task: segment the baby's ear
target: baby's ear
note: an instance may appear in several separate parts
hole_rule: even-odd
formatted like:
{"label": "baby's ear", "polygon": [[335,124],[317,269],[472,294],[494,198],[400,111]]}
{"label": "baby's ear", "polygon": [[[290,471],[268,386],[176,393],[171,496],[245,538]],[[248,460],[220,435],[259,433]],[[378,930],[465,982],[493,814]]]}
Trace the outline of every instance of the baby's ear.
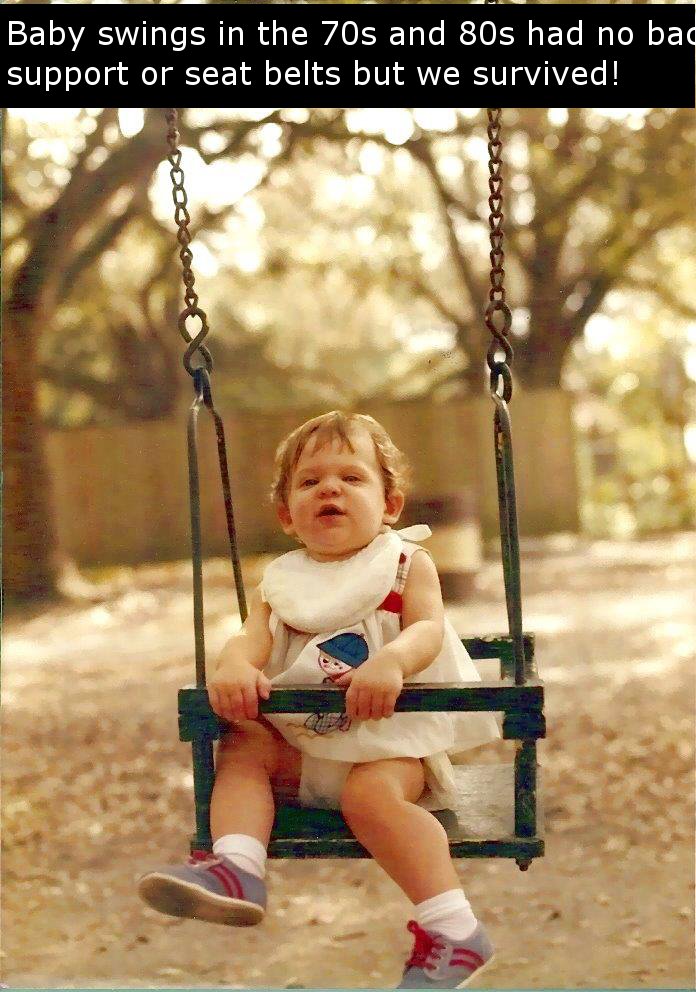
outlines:
{"label": "baby's ear", "polygon": [[276,512],[283,531],[289,536],[296,536],[295,530],[289,510],[285,503],[280,502],[276,504]]}
{"label": "baby's ear", "polygon": [[405,498],[404,493],[397,489],[393,489],[389,494],[385,496],[385,512],[383,516],[383,523],[390,525],[396,523],[404,507]]}

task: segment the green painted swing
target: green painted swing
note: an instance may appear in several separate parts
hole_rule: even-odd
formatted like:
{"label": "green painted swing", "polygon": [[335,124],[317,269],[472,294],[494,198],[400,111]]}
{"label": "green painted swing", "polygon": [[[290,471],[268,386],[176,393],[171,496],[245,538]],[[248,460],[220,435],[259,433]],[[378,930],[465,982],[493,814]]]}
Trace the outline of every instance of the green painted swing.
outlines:
{"label": "green painted swing", "polygon": [[[455,809],[436,813],[447,831],[452,855],[458,858],[489,857],[514,858],[522,871],[544,851],[537,787],[536,740],[546,735],[543,708],[544,691],[534,663],[534,635],[523,633],[518,539],[510,422],[507,405],[512,393],[510,329],[511,315],[505,300],[504,275],[501,109],[488,110],[489,183],[491,284],[485,322],[493,337],[487,354],[494,411],[494,439],[502,553],[509,634],[462,639],[472,659],[499,659],[500,680],[468,683],[405,686],[397,702],[396,711],[502,711],[502,738],[517,741],[513,763],[455,768],[459,798]],[[188,454],[192,544],[196,685],[179,690],[179,738],[192,744],[196,829],[190,848],[205,851],[212,849],[209,819],[210,802],[214,781],[214,742],[227,726],[211,710],[206,689],[199,481],[197,447],[198,413],[205,405],[215,424],[223,496],[240,617],[245,620],[247,611],[237,547],[223,424],[213,404],[210,382],[213,360],[203,341],[208,332],[207,316],[199,306],[192,269],[191,237],[179,142],[177,110],[167,110],[169,158],[185,291],[185,308],[179,316],[178,328],[187,345],[183,362],[193,380],[195,396],[188,418]],[[268,855],[277,858],[370,857],[353,836],[339,812],[286,805],[277,809]],[[267,701],[260,701],[261,713],[341,712],[344,707],[344,693],[340,688],[296,685],[275,688]],[[195,337],[188,332],[187,321],[198,318],[201,327]]]}

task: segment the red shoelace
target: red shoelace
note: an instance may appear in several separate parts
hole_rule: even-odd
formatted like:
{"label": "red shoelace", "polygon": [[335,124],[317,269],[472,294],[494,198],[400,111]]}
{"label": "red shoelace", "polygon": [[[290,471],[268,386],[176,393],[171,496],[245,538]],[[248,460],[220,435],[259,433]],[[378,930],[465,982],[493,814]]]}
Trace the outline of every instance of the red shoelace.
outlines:
{"label": "red shoelace", "polygon": [[203,850],[192,850],[188,859],[188,864],[193,867],[207,867],[210,862],[219,863],[219,858],[216,858],[212,852]]}
{"label": "red shoelace", "polygon": [[[407,968],[414,967],[430,970],[435,967],[434,962],[429,964],[428,960],[433,952],[438,952],[444,949],[444,943],[436,937],[432,936],[418,925],[416,921],[412,920],[407,923],[407,928],[415,937],[413,951],[406,965]],[[435,958],[440,956],[436,953]]]}

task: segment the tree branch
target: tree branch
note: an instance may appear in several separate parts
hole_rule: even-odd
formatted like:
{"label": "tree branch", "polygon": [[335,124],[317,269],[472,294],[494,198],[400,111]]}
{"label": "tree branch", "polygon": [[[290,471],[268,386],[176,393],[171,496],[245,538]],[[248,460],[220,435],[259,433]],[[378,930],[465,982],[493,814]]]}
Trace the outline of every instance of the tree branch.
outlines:
{"label": "tree branch", "polygon": [[[452,216],[452,208],[456,206],[439,172],[430,147],[426,142],[422,141],[412,150],[416,158],[423,164],[431,179],[441,207],[441,215],[444,223],[453,264],[467,290],[472,308],[476,312],[482,312],[484,307],[485,291],[483,280],[477,279],[462,250],[456,232]],[[474,330],[472,335],[476,340],[470,342],[473,348],[483,345],[483,334]]]}
{"label": "tree branch", "polygon": [[57,292],[57,298],[60,303],[66,298],[84,270],[100,257],[103,253],[119,236],[132,220],[139,216],[142,210],[142,197],[136,194],[132,198],[127,208],[117,216],[113,217],[95,233],[83,249],[72,258],[63,273],[60,286]]}
{"label": "tree branch", "polygon": [[682,219],[682,210],[681,205],[677,208],[673,207],[648,227],[639,227],[635,224],[629,232],[630,237],[621,237],[627,233],[617,223],[614,241],[609,240],[604,251],[593,259],[594,265],[591,271],[574,277],[572,284],[565,283],[561,296],[564,300],[576,284],[589,283],[589,290],[586,294],[582,304],[567,325],[573,336],[581,332],[590,316],[597,310],[609,289],[614,285],[626,279],[625,267],[650,241],[660,231],[666,229]]}
{"label": "tree branch", "polygon": [[449,323],[463,333],[468,326],[468,324],[461,315],[455,312],[445,301],[432,284],[427,283],[421,274],[406,270],[395,261],[393,271],[398,280],[405,285],[410,286],[415,293],[424,299]]}
{"label": "tree branch", "polygon": [[71,365],[63,364],[56,366],[49,362],[42,362],[38,368],[39,378],[51,383],[55,386],[68,391],[72,390],[82,393],[108,409],[123,409],[124,399],[120,382],[99,379],[86,373]]}
{"label": "tree branch", "polygon": [[646,292],[658,298],[662,303],[676,314],[690,320],[696,319],[696,306],[680,298],[666,283],[655,278],[626,275],[622,279],[622,284],[628,288]]}

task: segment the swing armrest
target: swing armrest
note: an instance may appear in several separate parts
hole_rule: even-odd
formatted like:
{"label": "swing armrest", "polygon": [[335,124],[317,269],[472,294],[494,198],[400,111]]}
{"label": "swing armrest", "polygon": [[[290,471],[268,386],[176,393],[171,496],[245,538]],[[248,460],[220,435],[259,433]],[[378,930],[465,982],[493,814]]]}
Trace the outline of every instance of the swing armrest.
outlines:
{"label": "swing armrest", "polygon": [[[430,683],[406,684],[398,697],[395,708],[397,712],[504,712],[503,738],[532,740],[545,735],[543,711],[544,689],[540,680],[532,680],[522,685],[515,685],[511,679],[498,682]],[[260,713],[294,713],[343,712],[345,707],[345,691],[336,687],[312,685],[274,686],[269,700],[259,700]],[[216,716],[210,707],[207,691],[204,687],[187,687],[179,690],[179,718],[180,740],[189,741],[201,736],[217,739],[228,724]]]}
{"label": "swing armrest", "polygon": [[[462,643],[472,659],[477,660],[498,659],[500,663],[500,678],[514,678],[515,667],[513,638],[506,634],[494,634],[481,637],[462,638]],[[523,633],[523,638],[525,661],[524,670],[526,680],[537,678],[537,673],[535,658],[535,635],[531,633]]]}

